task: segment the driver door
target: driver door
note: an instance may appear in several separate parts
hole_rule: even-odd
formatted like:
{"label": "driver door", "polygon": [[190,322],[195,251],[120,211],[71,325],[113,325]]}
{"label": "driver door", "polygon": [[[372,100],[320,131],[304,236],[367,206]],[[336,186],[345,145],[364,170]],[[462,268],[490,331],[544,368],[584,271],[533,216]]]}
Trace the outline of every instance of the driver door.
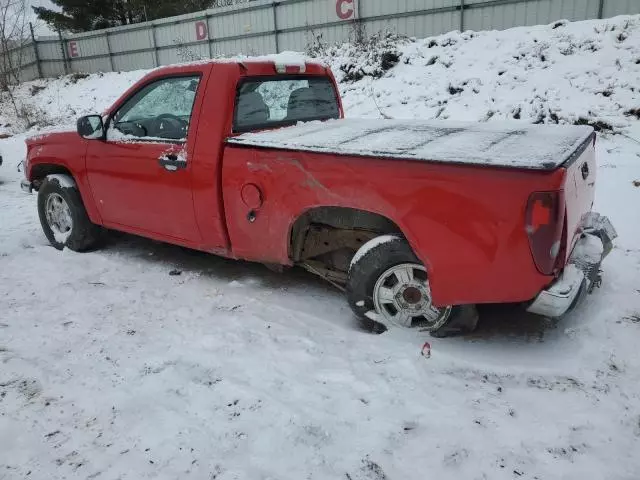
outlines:
{"label": "driver door", "polygon": [[201,239],[194,212],[191,179],[191,168],[187,152],[190,122],[197,94],[200,77],[195,75],[156,79],[135,92],[108,121],[106,140],[88,142],[86,160],[87,172],[93,195],[105,225],[112,228],[168,240],[174,239],[189,244],[198,244]]}

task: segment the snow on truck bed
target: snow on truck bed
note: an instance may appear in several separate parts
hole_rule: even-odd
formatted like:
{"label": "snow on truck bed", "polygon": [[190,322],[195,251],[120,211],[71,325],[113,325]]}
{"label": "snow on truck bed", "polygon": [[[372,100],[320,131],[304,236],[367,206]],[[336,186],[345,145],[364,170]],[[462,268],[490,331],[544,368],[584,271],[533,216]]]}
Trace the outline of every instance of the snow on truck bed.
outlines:
{"label": "snow on truck bed", "polygon": [[592,127],[561,125],[527,125],[517,122],[501,122],[481,123],[408,120],[343,119],[324,122],[301,123],[295,126],[274,130],[244,134],[227,140],[228,144],[238,144],[257,147],[362,156],[368,156],[463,164],[477,164],[493,166],[546,170],[553,170],[565,162],[589,137],[593,131]]}

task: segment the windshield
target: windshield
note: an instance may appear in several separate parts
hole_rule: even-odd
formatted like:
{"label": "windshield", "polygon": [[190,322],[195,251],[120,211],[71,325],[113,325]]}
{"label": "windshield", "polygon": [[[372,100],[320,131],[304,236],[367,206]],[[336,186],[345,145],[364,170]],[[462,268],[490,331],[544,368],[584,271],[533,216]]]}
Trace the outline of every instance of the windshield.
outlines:
{"label": "windshield", "polygon": [[336,93],[332,82],[327,77],[258,77],[245,80],[239,85],[236,101],[236,109],[234,117],[234,132],[244,132],[295,124],[300,121],[326,120],[339,118],[339,107]]}

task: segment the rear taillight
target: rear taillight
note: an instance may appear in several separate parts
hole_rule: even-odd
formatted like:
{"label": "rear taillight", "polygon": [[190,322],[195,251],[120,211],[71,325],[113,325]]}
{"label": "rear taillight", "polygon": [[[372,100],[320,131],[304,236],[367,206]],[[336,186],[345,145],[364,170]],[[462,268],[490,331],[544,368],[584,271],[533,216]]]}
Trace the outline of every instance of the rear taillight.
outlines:
{"label": "rear taillight", "polygon": [[549,275],[553,273],[561,250],[562,233],[564,225],[564,191],[555,191],[553,192],[534,192],[529,198],[526,213],[526,229],[533,258],[537,268],[542,274]]}

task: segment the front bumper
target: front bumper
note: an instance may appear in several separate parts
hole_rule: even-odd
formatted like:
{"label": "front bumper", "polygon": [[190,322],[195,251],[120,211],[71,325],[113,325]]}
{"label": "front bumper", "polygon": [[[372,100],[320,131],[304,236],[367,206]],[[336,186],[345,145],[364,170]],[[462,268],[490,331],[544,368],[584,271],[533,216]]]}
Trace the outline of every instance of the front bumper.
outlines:
{"label": "front bumper", "polygon": [[591,211],[583,220],[582,234],[575,246],[565,268],[562,273],[550,287],[540,293],[526,310],[532,313],[553,318],[562,316],[573,308],[586,293],[591,293],[595,287],[599,287],[601,282],[600,267],[603,260],[611,251],[613,247],[613,241],[617,236],[615,229],[608,218],[597,213]]}
{"label": "front bumper", "polygon": [[33,186],[32,182],[31,182],[26,179],[22,179],[20,183],[21,188],[24,192],[28,193],[32,193],[33,189],[34,189]]}

